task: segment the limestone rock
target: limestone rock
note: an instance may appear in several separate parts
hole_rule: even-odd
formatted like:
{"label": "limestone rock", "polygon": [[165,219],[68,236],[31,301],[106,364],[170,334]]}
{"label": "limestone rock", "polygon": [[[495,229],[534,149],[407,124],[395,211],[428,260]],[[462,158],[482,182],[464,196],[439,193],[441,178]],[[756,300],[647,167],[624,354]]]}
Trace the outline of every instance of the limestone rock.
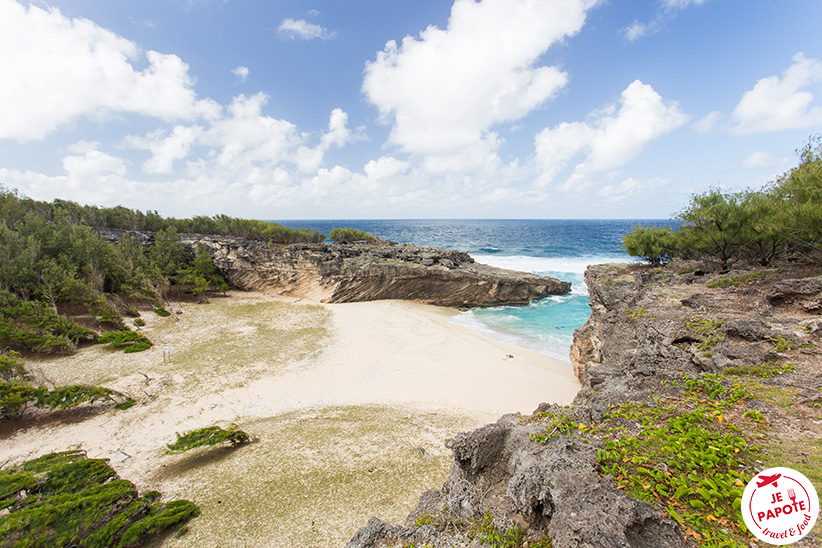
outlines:
{"label": "limestone rock", "polygon": [[410,300],[422,303],[458,307],[489,306],[523,304],[550,294],[562,294],[570,291],[570,284],[552,278],[501,269],[475,263],[467,253],[431,247],[385,245],[295,244],[284,246],[269,246],[261,242],[220,236],[182,235],[183,241],[191,251],[201,243],[213,258],[216,266],[230,284],[241,289],[267,291],[324,302],[337,303],[390,299]]}

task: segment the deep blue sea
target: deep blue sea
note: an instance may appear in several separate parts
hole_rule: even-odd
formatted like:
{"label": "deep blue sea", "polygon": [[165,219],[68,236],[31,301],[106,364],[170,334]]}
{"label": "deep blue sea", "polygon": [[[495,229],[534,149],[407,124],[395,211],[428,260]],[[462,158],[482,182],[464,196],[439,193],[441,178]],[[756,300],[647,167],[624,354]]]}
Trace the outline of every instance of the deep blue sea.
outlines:
{"label": "deep blue sea", "polygon": [[[590,313],[588,293],[582,276],[588,265],[609,262],[630,262],[634,260],[621,247],[622,237],[639,221],[623,220],[330,220],[305,221],[277,221],[287,227],[316,229],[328,234],[332,228],[348,227],[363,230],[383,238],[401,243],[410,242],[420,245],[451,248],[467,252],[478,262],[509,269],[550,276],[572,283],[572,292],[567,295],[546,297],[527,306],[474,309],[461,313],[453,322],[505,343],[533,350],[568,363],[573,331],[585,322]],[[646,224],[657,222],[642,221]]]}

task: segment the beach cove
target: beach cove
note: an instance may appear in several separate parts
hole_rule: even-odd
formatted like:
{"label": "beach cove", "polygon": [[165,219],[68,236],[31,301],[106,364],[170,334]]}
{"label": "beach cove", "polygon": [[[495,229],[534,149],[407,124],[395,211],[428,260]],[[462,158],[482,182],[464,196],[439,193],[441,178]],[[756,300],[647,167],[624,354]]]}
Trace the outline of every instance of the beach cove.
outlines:
{"label": "beach cove", "polygon": [[[451,322],[457,310],[393,301],[324,305],[258,293],[232,292],[207,304],[179,304],[169,319],[144,312],[144,333],[156,344],[150,351],[128,355],[101,347],[84,348],[72,356],[29,361],[37,376],[54,384],[95,383],[131,394],[139,404],[125,411],[80,408],[3,425],[0,461],[17,462],[51,451],[83,448],[91,458],[107,458],[120,476],[134,482],[140,490],[159,490],[167,500],[186,498],[201,506],[202,515],[189,523],[184,536],[170,535],[156,546],[318,546],[341,546],[371,516],[400,523],[414,506],[421,491],[438,488],[450,468],[451,452],[443,446],[446,439],[493,421],[509,412],[531,413],[540,402],[570,403],[580,386],[568,365],[537,353],[497,342]],[[209,449],[173,456],[163,454],[165,445],[173,441],[176,433],[216,424],[225,426],[233,422],[258,440],[240,449]]]}

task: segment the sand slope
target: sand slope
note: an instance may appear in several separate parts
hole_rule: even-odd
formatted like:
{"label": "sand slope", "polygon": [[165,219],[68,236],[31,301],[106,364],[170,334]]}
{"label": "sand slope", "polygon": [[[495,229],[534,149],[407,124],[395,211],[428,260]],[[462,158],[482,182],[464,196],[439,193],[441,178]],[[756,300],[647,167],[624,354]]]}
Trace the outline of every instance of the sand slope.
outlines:
{"label": "sand slope", "polygon": [[[208,305],[186,305],[171,319],[144,313],[145,332],[157,345],[145,353],[125,354],[98,347],[84,349],[73,356],[30,363],[39,377],[58,384],[99,383],[131,394],[141,403],[125,411],[79,409],[0,425],[0,461],[13,463],[51,451],[82,448],[93,458],[109,458],[114,469],[143,489],[160,490],[167,499],[188,498],[202,507],[202,516],[191,522],[185,535],[162,540],[163,546],[234,547],[341,546],[372,514],[393,522],[402,521],[422,490],[439,487],[450,465],[450,454],[442,442],[460,431],[474,429],[509,412],[530,412],[542,401],[569,403],[579,387],[569,366],[534,353],[500,344],[447,321],[454,311],[405,302],[387,301],[324,306],[290,302],[263,294],[233,293],[230,298],[216,298]],[[232,421],[260,440],[239,450],[209,449],[176,456],[163,455],[164,445],[174,440],[176,432]]]}

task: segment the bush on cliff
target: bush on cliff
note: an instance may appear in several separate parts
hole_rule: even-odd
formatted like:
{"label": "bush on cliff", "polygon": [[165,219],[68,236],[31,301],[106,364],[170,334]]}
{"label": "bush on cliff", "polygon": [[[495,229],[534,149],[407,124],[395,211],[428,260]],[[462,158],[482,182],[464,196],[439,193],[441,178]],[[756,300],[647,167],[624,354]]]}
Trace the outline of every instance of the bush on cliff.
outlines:
{"label": "bush on cliff", "polygon": [[363,242],[376,243],[382,241],[379,237],[364,231],[350,228],[333,228],[329,234],[329,239],[330,239],[338,243],[351,243],[365,241]]}
{"label": "bush on cliff", "polygon": [[663,229],[639,226],[623,238],[623,245],[630,255],[640,257],[656,265],[674,257],[689,259],[705,259],[717,261],[724,268],[740,260],[759,263],[764,266],[781,259],[817,257],[822,251],[822,137],[816,135],[799,153],[800,163],[763,189],[729,193],[714,189],[693,196],[689,204],[675,218],[683,224],[677,229],[668,233]]}
{"label": "bush on cliff", "polygon": [[648,227],[640,224],[635,227],[630,234],[626,235],[623,240],[623,246],[630,255],[641,257],[652,264],[659,265],[668,261],[674,253],[675,246],[673,233],[670,228],[664,227]]}

